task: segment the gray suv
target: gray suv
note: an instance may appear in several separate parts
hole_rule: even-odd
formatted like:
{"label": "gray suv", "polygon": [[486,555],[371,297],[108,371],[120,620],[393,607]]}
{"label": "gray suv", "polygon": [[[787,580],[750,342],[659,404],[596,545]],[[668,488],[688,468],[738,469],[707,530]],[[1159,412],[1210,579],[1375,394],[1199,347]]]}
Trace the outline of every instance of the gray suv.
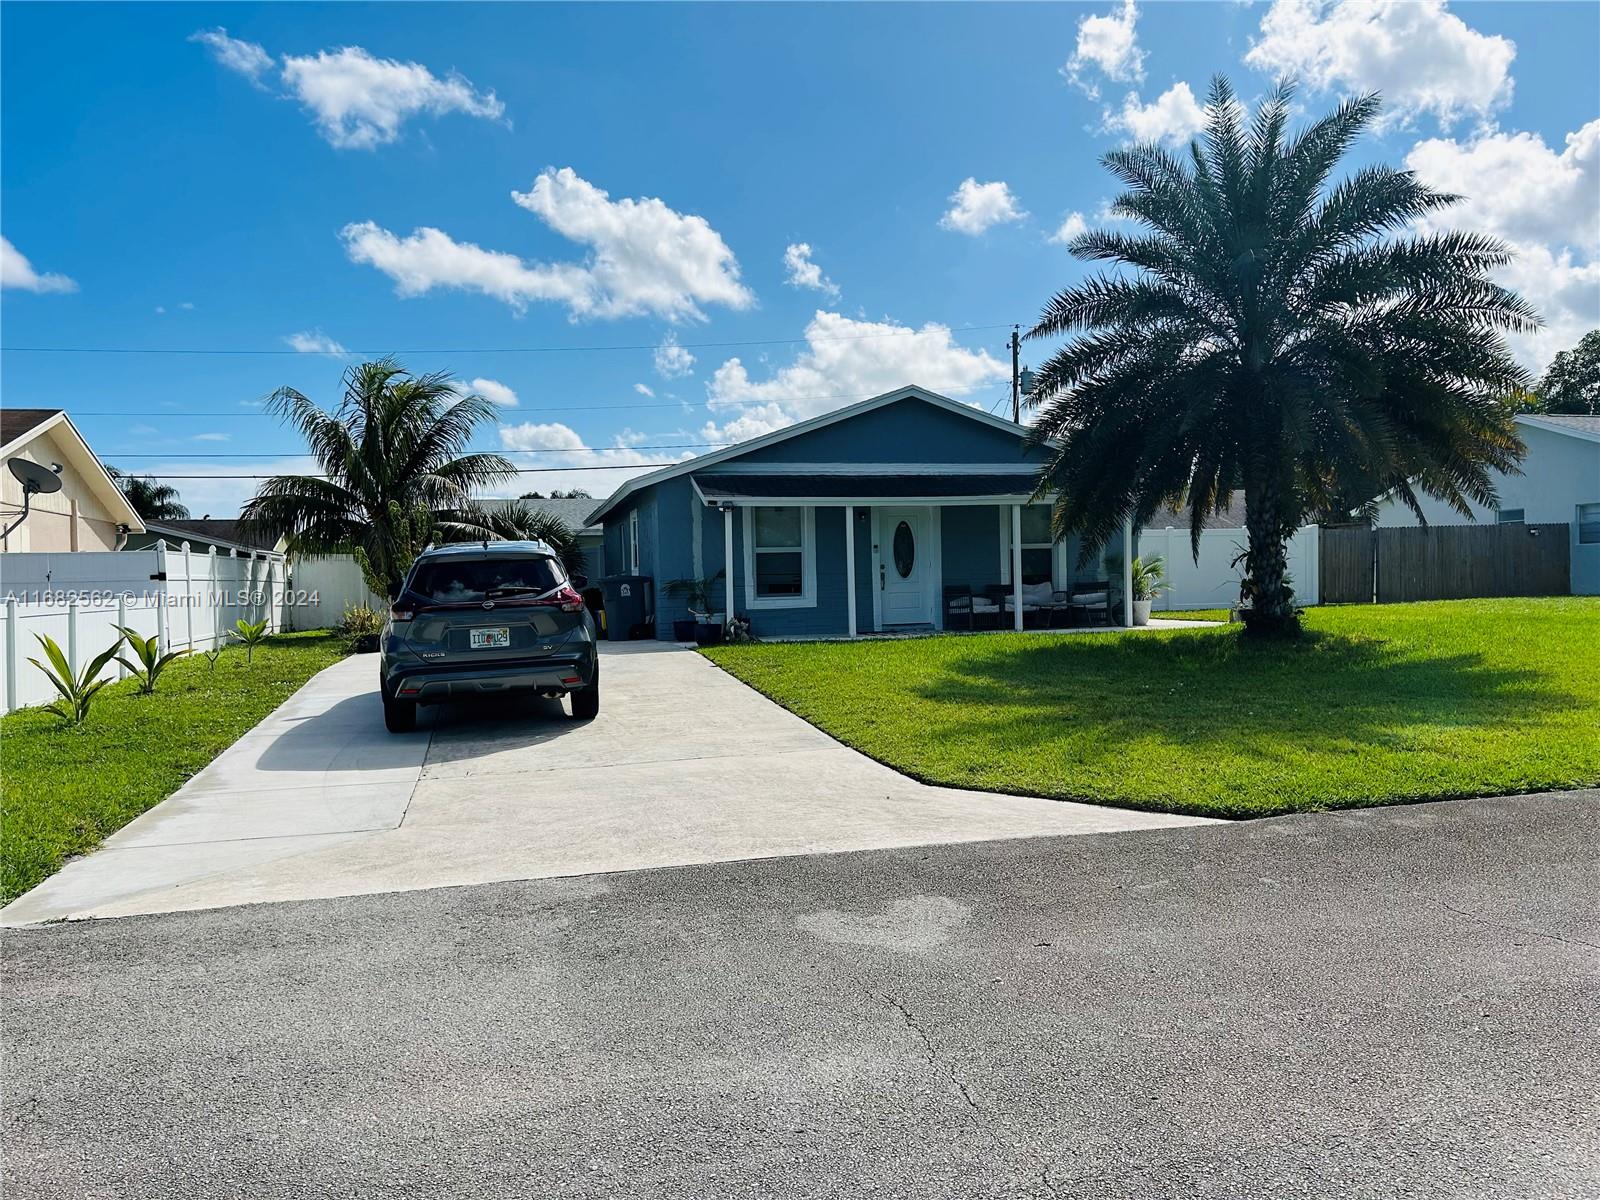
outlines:
{"label": "gray suv", "polygon": [[578,591],[586,582],[580,575],[570,582],[556,552],[540,541],[458,544],[426,550],[416,559],[392,608],[381,642],[380,683],[387,729],[396,733],[414,729],[417,706],[454,698],[514,691],[533,691],[549,696],[570,695],[573,718],[594,719],[599,710],[599,671],[595,624]]}

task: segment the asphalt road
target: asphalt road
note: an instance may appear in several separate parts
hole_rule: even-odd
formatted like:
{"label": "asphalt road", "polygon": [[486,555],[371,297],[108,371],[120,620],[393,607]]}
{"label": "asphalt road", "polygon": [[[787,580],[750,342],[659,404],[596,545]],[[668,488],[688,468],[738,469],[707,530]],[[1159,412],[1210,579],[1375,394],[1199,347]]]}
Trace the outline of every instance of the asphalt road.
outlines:
{"label": "asphalt road", "polygon": [[78,923],[6,932],[5,1147],[7,1197],[741,1197],[1236,1196],[1600,1197],[1600,794],[1450,803],[1209,827],[861,852]]}

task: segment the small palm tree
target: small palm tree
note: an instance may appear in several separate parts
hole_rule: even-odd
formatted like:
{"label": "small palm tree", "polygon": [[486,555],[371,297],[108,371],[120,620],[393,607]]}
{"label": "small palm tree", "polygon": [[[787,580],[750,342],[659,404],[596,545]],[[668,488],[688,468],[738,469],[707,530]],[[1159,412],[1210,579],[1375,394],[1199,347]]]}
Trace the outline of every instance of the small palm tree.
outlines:
{"label": "small palm tree", "polygon": [[1408,224],[1458,199],[1425,187],[1411,173],[1373,164],[1330,188],[1329,174],[1379,111],[1375,95],[1353,99],[1295,136],[1287,134],[1293,86],[1282,83],[1247,123],[1226,79],[1211,86],[1207,132],[1180,157],[1151,144],[1111,153],[1102,162],[1128,188],[1111,211],[1144,227],[1140,231],[1091,230],[1071,242],[1073,255],[1130,269],[1090,278],[1051,299],[1029,337],[1072,337],[1039,371],[1028,402],[1039,410],[1031,439],[1059,443],[1039,486],[1055,493],[1054,532],[1080,536],[1087,561],[1129,520],[1142,527],[1164,507],[1190,500],[1193,543],[1236,488],[1245,491],[1250,629],[1289,633],[1299,629],[1286,572],[1285,542],[1307,518],[1353,496],[1371,497],[1391,487],[1420,516],[1419,491],[1466,512],[1468,500],[1494,504],[1493,471],[1514,471],[1522,451],[1502,396],[1529,382],[1506,348],[1503,333],[1537,328],[1539,318],[1521,298],[1489,281],[1487,271],[1510,260],[1504,244],[1472,233],[1401,234]]}
{"label": "small palm tree", "polygon": [[480,396],[456,392],[446,372],[413,377],[392,359],[352,366],[344,376],[344,396],[335,410],[327,412],[293,388],[281,388],[269,399],[269,410],[300,430],[321,468],[321,476],[285,475],[265,480],[241,513],[246,526],[270,536],[287,535],[289,552],[304,555],[352,553],[361,561],[373,591],[395,597],[412,560],[431,538],[481,530],[463,517],[474,491],[512,476],[515,468],[501,455],[467,451],[476,431],[498,420],[496,405]]}
{"label": "small palm tree", "polygon": [[188,519],[191,512],[180,501],[178,490],[170,485],[160,484],[152,477],[131,475],[109,465],[106,472],[113,478],[133,509],[142,521],[164,521]]}

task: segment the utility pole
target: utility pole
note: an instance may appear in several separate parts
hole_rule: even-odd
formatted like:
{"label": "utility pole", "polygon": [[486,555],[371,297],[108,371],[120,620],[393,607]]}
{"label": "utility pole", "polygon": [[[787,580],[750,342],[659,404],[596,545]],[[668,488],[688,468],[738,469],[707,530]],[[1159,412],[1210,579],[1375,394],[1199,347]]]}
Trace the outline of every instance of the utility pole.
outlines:
{"label": "utility pole", "polygon": [[1013,422],[1020,425],[1020,400],[1021,396],[1020,377],[1020,345],[1019,326],[1014,325],[1010,340],[1012,377],[1012,404]]}

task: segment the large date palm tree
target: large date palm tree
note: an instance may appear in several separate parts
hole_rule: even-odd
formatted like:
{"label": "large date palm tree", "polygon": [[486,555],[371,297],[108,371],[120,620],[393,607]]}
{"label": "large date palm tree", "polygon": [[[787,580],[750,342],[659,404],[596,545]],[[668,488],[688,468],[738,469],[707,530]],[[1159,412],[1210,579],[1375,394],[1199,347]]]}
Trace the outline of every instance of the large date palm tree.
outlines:
{"label": "large date palm tree", "polygon": [[1329,187],[1328,176],[1379,111],[1375,95],[1351,99],[1295,136],[1288,133],[1292,85],[1283,83],[1248,118],[1221,77],[1211,87],[1207,129],[1182,156],[1148,144],[1107,154],[1102,161],[1126,188],[1111,211],[1141,228],[1087,231],[1069,244],[1075,257],[1119,265],[1053,297],[1028,337],[1071,337],[1038,372],[1029,400],[1038,413],[1031,438],[1060,446],[1041,476],[1040,492],[1055,491],[1054,532],[1079,535],[1087,558],[1129,520],[1142,527],[1167,505],[1191,502],[1193,543],[1236,488],[1245,494],[1247,621],[1252,632],[1291,633],[1299,627],[1285,568],[1285,542],[1308,517],[1390,488],[1419,515],[1419,491],[1467,512],[1467,500],[1493,504],[1492,470],[1514,471],[1522,450],[1501,397],[1529,382],[1507,349],[1503,334],[1538,327],[1533,309],[1486,275],[1510,257],[1502,243],[1474,233],[1407,233],[1413,222],[1456,201],[1405,172],[1374,164]]}
{"label": "large date palm tree", "polygon": [[327,412],[294,388],[282,387],[270,397],[267,408],[300,431],[321,469],[320,475],[282,475],[265,480],[241,513],[246,525],[274,536],[287,533],[291,552],[303,555],[351,553],[358,559],[374,591],[396,597],[412,558],[432,539],[475,533],[492,536],[474,517],[472,492],[512,476],[515,468],[501,455],[467,451],[477,429],[498,420],[496,405],[481,396],[458,393],[446,373],[412,376],[391,359],[352,366],[344,376],[344,395],[336,409]]}

